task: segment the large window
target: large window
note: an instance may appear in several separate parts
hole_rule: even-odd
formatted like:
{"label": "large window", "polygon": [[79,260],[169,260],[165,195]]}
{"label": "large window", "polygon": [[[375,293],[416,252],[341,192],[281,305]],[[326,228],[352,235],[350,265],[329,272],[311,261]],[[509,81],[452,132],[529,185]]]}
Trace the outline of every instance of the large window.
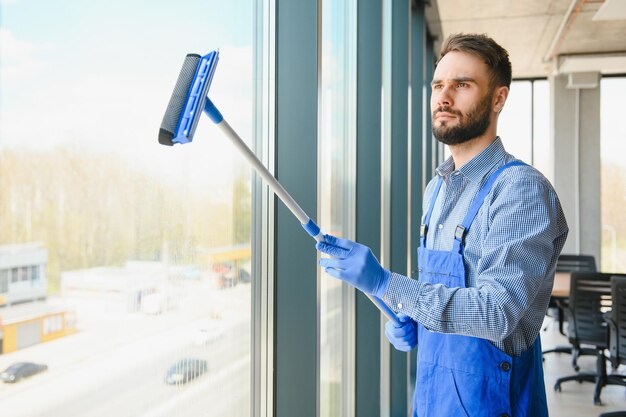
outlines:
{"label": "large window", "polygon": [[[355,160],[356,102],[356,1],[324,0],[322,6],[322,63],[319,126],[320,174],[321,211],[320,216],[322,229],[328,233],[354,239]],[[353,415],[353,366],[354,362],[353,345],[353,304],[354,290],[337,280],[322,273],[321,283],[320,344],[321,359],[320,380],[320,416],[325,417]]]}
{"label": "large window", "polygon": [[602,220],[601,271],[626,273],[626,218],[623,211],[626,206],[626,163],[624,158],[626,154],[626,128],[623,122],[622,102],[626,92],[626,77],[617,77],[613,78],[603,78],[601,82],[601,210]]}
{"label": "large window", "polygon": [[[206,116],[201,118],[193,143],[168,147],[157,144],[157,134],[185,55],[220,49],[220,60],[209,95],[239,134],[251,143],[253,132],[253,4],[252,0],[163,2],[21,0],[2,2],[0,46],[0,246],[39,242],[49,254],[44,271],[30,270],[30,278],[47,278],[46,297],[0,308],[0,371],[21,360],[47,364],[47,371],[15,384],[5,384],[0,391],[0,404],[14,416],[250,416],[251,361],[250,172],[247,164]],[[29,275],[2,272],[0,290],[10,304],[12,283]],[[52,316],[39,308],[52,308],[65,312]],[[50,333],[51,316],[58,331]]]}
{"label": "large window", "polygon": [[502,139],[507,151],[522,160],[534,166],[541,171],[550,179],[551,175],[550,167],[552,154],[550,150],[549,121],[549,84],[547,80],[518,80],[512,82],[509,97],[499,117],[498,126],[498,133]]}

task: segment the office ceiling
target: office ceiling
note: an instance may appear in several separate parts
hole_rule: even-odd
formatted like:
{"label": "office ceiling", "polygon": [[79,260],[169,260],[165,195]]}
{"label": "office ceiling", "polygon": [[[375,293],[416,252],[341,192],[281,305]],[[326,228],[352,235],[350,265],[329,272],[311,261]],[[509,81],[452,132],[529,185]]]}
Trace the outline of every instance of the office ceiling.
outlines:
{"label": "office ceiling", "polygon": [[555,72],[566,73],[572,72],[599,71],[605,74],[616,73],[626,74],[626,0],[442,0],[431,0],[426,7],[426,17],[431,34],[436,37],[435,50],[439,51],[442,39],[453,33],[486,33],[508,50],[512,61],[514,78],[544,77]]}

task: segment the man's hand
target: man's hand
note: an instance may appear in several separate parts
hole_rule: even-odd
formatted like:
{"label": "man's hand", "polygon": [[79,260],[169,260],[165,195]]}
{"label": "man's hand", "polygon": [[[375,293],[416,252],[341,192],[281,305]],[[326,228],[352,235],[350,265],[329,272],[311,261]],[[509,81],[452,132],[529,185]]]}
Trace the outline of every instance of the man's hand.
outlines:
{"label": "man's hand", "polygon": [[391,275],[391,272],[382,267],[376,258],[368,247],[352,241],[335,237],[330,235],[325,235],[324,241],[317,243],[316,248],[321,252],[332,256],[334,258],[324,258],[320,259],[320,264],[329,275],[347,282],[367,294],[374,295],[380,298],[384,296],[388,286]]}
{"label": "man's hand", "polygon": [[401,313],[397,315],[402,324],[398,328],[393,322],[389,321],[385,324],[385,334],[389,341],[398,351],[409,352],[417,345],[417,334],[416,323],[411,318],[404,314]]}

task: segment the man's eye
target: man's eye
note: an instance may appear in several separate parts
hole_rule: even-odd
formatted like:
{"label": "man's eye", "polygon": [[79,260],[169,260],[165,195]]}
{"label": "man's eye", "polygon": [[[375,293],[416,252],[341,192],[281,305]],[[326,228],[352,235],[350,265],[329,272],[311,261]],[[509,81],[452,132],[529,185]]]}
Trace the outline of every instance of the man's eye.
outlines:
{"label": "man's eye", "polygon": [[469,84],[464,82],[461,82],[456,85],[460,88],[465,88],[469,86]]}
{"label": "man's eye", "polygon": [[433,85],[432,88],[434,90],[438,90],[442,88],[442,85],[440,84],[435,84],[437,85]]}

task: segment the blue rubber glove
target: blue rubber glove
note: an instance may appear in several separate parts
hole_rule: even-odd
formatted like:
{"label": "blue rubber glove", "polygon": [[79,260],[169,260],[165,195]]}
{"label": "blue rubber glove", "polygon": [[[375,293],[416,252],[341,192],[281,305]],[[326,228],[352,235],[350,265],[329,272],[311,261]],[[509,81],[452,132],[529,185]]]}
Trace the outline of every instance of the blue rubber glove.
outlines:
{"label": "blue rubber glove", "polygon": [[335,237],[330,235],[324,235],[324,241],[317,243],[316,248],[321,252],[332,256],[334,258],[324,258],[320,259],[320,264],[329,275],[347,282],[367,294],[374,295],[380,298],[383,297],[387,289],[391,275],[391,272],[382,267],[376,258],[368,247],[352,241]]}
{"label": "blue rubber glove", "polygon": [[416,323],[410,317],[400,312],[398,315],[399,320],[403,323],[401,327],[397,327],[392,321],[388,321],[385,325],[385,334],[389,341],[398,351],[409,352],[417,345],[417,334]]}

